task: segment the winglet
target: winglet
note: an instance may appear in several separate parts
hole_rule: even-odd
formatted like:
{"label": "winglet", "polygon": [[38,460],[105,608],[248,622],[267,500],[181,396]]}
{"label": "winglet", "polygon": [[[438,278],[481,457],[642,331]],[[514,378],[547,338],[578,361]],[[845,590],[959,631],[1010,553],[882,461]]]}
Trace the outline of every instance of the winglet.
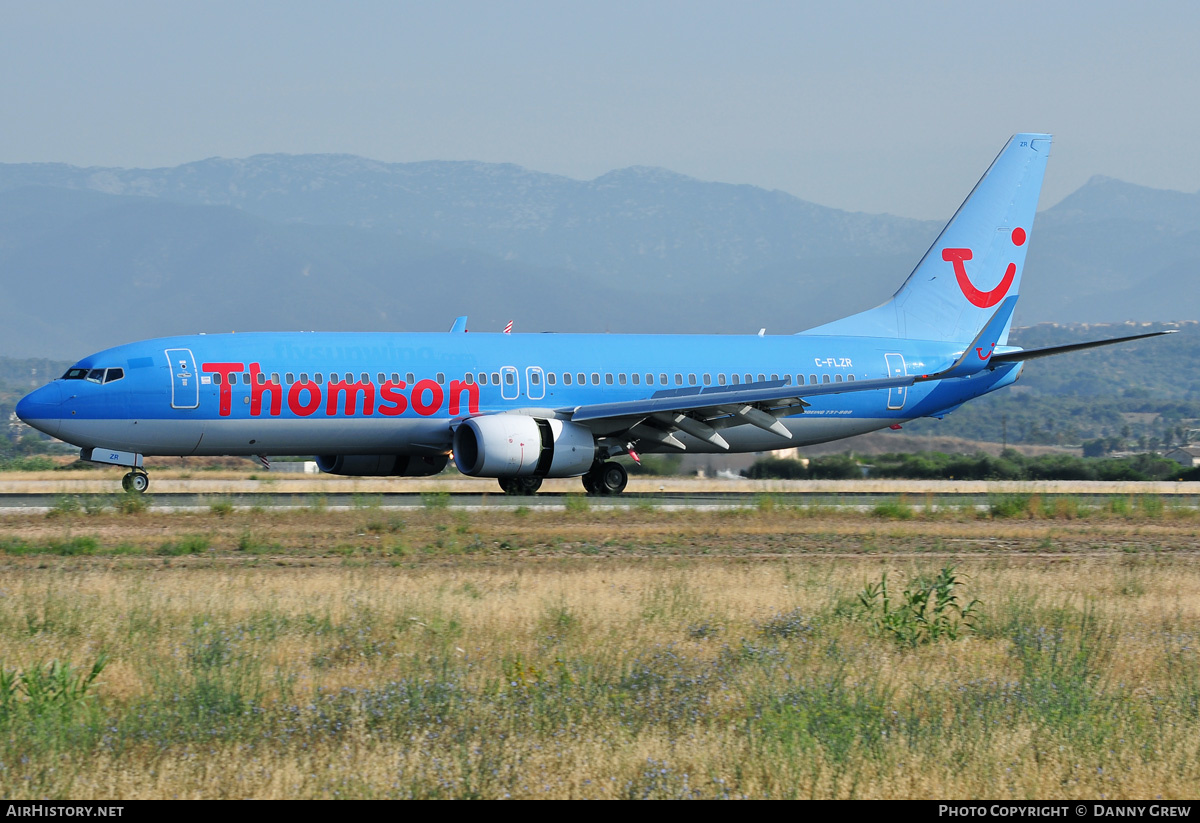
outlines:
{"label": "winglet", "polygon": [[947,369],[932,375],[923,375],[917,378],[918,381],[937,380],[970,376],[989,367],[993,352],[1010,321],[1017,302],[1017,295],[1010,295],[1002,301],[999,307],[970,344],[953,364]]}
{"label": "winglet", "polygon": [[454,321],[449,331],[451,333],[465,333],[467,330],[467,316],[459,316]]}

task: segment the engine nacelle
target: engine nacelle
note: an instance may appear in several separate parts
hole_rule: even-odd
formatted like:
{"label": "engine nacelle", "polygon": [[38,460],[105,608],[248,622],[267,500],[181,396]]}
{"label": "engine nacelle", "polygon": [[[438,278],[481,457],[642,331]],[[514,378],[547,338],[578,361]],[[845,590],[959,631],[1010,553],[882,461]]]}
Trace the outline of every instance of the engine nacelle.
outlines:
{"label": "engine nacelle", "polygon": [[516,414],[497,414],[468,419],[455,430],[453,445],[456,466],[464,474],[477,477],[510,477],[517,476],[562,477],[578,476],[587,472],[594,462],[596,450],[595,440],[590,430],[581,425],[554,419],[545,419]]}
{"label": "engine nacelle", "polygon": [[315,457],[318,468],[325,473],[349,476],[427,476],[439,474],[447,465],[449,455],[421,456],[387,455],[320,455]]}

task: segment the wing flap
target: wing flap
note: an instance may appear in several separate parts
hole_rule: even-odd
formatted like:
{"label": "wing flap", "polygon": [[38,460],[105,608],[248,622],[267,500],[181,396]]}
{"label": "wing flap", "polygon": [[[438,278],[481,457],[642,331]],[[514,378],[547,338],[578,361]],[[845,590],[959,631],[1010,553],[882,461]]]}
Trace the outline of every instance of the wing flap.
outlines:
{"label": "wing flap", "polygon": [[607,436],[626,435],[634,439],[647,440],[678,450],[686,450],[685,444],[673,435],[677,432],[684,432],[725,450],[730,446],[719,431],[736,425],[749,424],[789,440],[793,436],[778,418],[802,412],[807,403],[802,397],[877,390],[912,385],[917,378],[913,376],[898,377],[796,387],[780,380],[743,384],[735,388],[728,386],[666,390],[644,399],[603,403],[556,410],[557,414],[576,423],[590,424]]}

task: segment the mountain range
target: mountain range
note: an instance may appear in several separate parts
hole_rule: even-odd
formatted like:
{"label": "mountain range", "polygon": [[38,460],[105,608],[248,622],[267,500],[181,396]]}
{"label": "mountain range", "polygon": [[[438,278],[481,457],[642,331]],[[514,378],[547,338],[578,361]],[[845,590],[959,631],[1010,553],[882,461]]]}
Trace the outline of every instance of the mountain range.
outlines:
{"label": "mountain range", "polygon": [[[459,314],[469,314],[471,329],[496,331],[512,319],[516,331],[794,332],[882,302],[895,290],[939,232],[942,223],[830,209],[778,191],[697,180],[658,168],[632,167],[586,182],[503,164],[464,162],[383,163],[345,155],[263,155],[242,159],[212,159],[161,170],[83,168],[60,164],[0,164],[0,354],[71,358],[128,340],[176,333],[264,330],[443,330]],[[1200,195],[1150,189],[1099,176],[1038,216],[1015,323],[1191,320],[1200,317],[1200,291],[1191,286],[1200,261]]]}

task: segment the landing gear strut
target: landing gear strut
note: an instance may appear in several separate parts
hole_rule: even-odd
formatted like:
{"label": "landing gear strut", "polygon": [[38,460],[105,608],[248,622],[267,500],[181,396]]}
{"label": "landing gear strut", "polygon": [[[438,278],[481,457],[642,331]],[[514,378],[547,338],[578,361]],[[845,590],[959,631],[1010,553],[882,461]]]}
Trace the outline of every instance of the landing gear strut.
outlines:
{"label": "landing gear strut", "polygon": [[624,466],[614,461],[596,462],[589,471],[581,477],[582,482],[588,494],[603,495],[618,494],[624,491],[628,482],[628,476]]}
{"label": "landing gear strut", "polygon": [[542,478],[538,477],[507,477],[498,479],[499,485],[505,494],[514,495],[531,495],[537,492],[542,484]]}
{"label": "landing gear strut", "polygon": [[140,494],[145,493],[149,485],[149,481],[148,474],[142,470],[134,470],[123,476],[122,483],[123,489],[127,492],[131,492]]}

